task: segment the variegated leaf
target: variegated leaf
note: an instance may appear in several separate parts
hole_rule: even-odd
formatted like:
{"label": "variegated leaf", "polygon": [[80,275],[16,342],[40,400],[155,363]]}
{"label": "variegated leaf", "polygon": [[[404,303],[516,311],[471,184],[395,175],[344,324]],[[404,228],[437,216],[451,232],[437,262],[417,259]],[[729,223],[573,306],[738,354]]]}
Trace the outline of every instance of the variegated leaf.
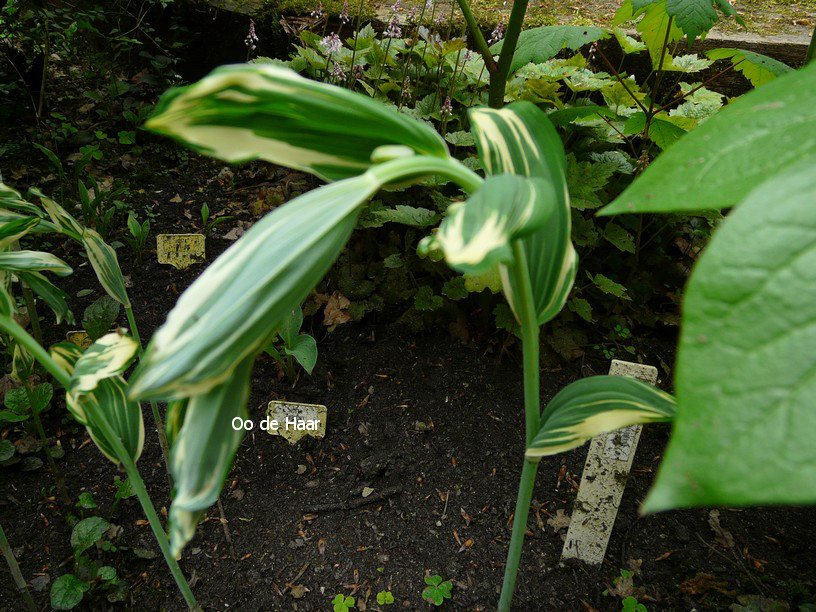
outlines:
{"label": "variegated leaf", "polygon": [[60,276],[66,276],[72,273],[72,268],[66,263],[52,254],[39,251],[20,250],[0,253],[0,269],[14,272],[35,271],[48,271]]}
{"label": "variegated leaf", "polygon": [[62,232],[78,242],[81,242],[82,238],[83,226],[61,206],[54,201],[38,191],[32,190],[40,199],[42,205],[45,209],[55,226]]}
{"label": "variegated leaf", "polygon": [[85,351],[75,364],[71,379],[71,394],[76,395],[93,391],[101,380],[117,375],[124,371],[136,356],[138,349],[138,343],[132,338],[124,334],[125,329],[102,336]]}
{"label": "variegated leaf", "polygon": [[36,205],[30,203],[23,198],[20,193],[2,182],[0,182],[0,208],[10,209],[26,215],[27,216],[33,215],[37,217],[43,215]]}
{"label": "variegated leaf", "polygon": [[57,324],[65,321],[71,324],[75,322],[74,316],[68,305],[68,295],[49,281],[45,276],[35,271],[30,271],[26,272],[18,272],[17,274],[21,280],[27,284],[37,296],[47,303],[55,315]]}
{"label": "variegated leaf", "polygon": [[[575,278],[577,267],[577,256],[571,241],[571,214],[566,179],[566,161],[562,143],[556,131],[543,112],[530,102],[522,101],[512,104],[500,110],[481,108],[471,110],[469,114],[481,160],[488,174],[514,174],[545,179],[554,186],[556,194],[555,208],[549,222],[544,227],[522,239],[532,284],[536,316],[539,325],[549,321],[563,308]],[[518,317],[515,306],[517,291],[514,281],[505,266],[500,266],[504,291],[512,309]]]}
{"label": "variegated leaf", "polygon": [[98,279],[110,297],[116,300],[126,308],[130,308],[130,301],[125,287],[125,283],[115,250],[105,242],[97,232],[91,229],[85,228],[82,233],[82,241],[89,259]]}
{"label": "variegated leaf", "polygon": [[361,174],[370,166],[372,153],[382,145],[404,145],[421,154],[448,158],[447,145],[433,129],[375,100],[347,89],[303,78],[290,69],[270,64],[243,64],[220,67],[194,85],[172,89],[163,95],[152,118],[146,124],[146,128],[182,141],[201,152],[229,162],[242,162],[259,159],[312,173],[326,180],[336,180]]}
{"label": "variegated leaf", "polygon": [[380,188],[382,181],[372,170],[360,176],[330,184],[306,193],[269,213],[217,259],[181,296],[165,322],[155,333],[138,368],[131,379],[133,398],[178,399],[204,393],[230,376],[237,363],[263,349],[291,310],[297,307],[324,275],[338,255],[355,226],[361,204]]}
{"label": "variegated leaf", "polygon": [[575,448],[597,435],[635,424],[670,421],[674,419],[676,404],[672,396],[652,386],[632,378],[617,376],[595,376],[576,381],[565,388],[556,395],[542,412],[540,429],[526,451],[526,457],[534,460]]}
{"label": "variegated leaf", "polygon": [[10,246],[35,228],[39,224],[40,220],[35,217],[23,217],[0,224],[0,249],[4,249]]}
{"label": "variegated leaf", "polygon": [[49,348],[49,353],[53,360],[61,367],[70,374],[73,373],[76,363],[82,354],[82,349],[72,342],[61,342],[53,345]]}
{"label": "variegated leaf", "polygon": [[16,311],[16,303],[12,295],[11,286],[11,273],[0,270],[0,315],[11,317]]}
{"label": "variegated leaf", "polygon": [[250,372],[254,360],[253,356],[244,359],[236,368],[233,376],[223,383],[202,394],[185,401],[186,406],[177,406],[183,423],[174,439],[171,451],[171,469],[176,487],[169,518],[169,533],[173,555],[179,555],[182,549],[193,537],[197,523],[207,508],[216,502],[244,433],[244,428],[234,428],[232,422],[235,417],[247,418],[246,405],[249,395]]}
{"label": "variegated leaf", "polygon": [[30,377],[33,372],[34,364],[34,358],[21,344],[17,343],[14,345],[11,378],[23,384]]}
{"label": "variegated leaf", "polygon": [[420,246],[420,255],[432,249],[439,249],[444,253],[446,261],[452,268],[468,274],[483,274],[499,264],[508,264],[513,260],[512,241],[540,230],[552,215],[558,197],[551,183],[542,179],[503,174],[487,178],[478,191],[466,201],[453,204],[435,236],[424,239]]}
{"label": "variegated leaf", "polygon": [[[58,233],[62,230],[51,222],[45,219],[37,217],[37,224],[29,231],[32,233]],[[4,224],[25,219],[35,218],[29,215],[5,209],[0,208],[0,224]]]}
{"label": "variegated leaf", "polygon": [[104,379],[98,380],[93,390],[87,393],[74,393],[73,390],[66,393],[66,405],[77,420],[86,427],[93,441],[104,455],[116,465],[120,462],[113,445],[99,425],[98,417],[103,417],[111,427],[134,462],[141,456],[144,440],[144,429],[143,414],[138,402],[127,399],[127,383],[121,376],[115,375]]}

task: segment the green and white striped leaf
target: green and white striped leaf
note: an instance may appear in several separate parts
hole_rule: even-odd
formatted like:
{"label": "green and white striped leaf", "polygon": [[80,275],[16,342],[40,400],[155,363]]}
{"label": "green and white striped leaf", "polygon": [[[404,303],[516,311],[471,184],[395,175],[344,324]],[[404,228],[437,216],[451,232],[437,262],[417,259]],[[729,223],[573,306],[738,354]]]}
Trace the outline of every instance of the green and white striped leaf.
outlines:
{"label": "green and white striped leaf", "polygon": [[125,287],[125,283],[115,250],[103,240],[101,236],[94,230],[85,228],[82,233],[82,241],[91,264],[100,282],[110,297],[116,300],[126,308],[130,308],[130,301]]}
{"label": "green and white striped leaf", "polygon": [[173,419],[183,418],[183,425],[173,437],[170,465],[175,484],[175,495],[170,509],[169,522],[169,532],[173,554],[178,556],[183,548],[192,538],[199,520],[208,507],[215,503],[223,486],[238,447],[244,435],[244,428],[233,429],[232,420],[237,417],[245,420],[247,416],[246,406],[249,395],[250,374],[255,356],[249,356],[240,362],[231,378],[203,394],[192,397],[174,408],[176,414]]}
{"label": "green and white striped leaf", "polygon": [[31,215],[38,217],[43,215],[36,205],[32,204],[24,199],[19,192],[0,181],[0,208],[9,209],[25,214],[26,216]]}
{"label": "green and white striped leaf", "polygon": [[447,144],[432,128],[368,97],[342,88],[307,79],[287,68],[270,64],[240,64],[220,67],[194,85],[171,89],[162,96],[151,119],[146,124],[146,128],[182,141],[202,153],[230,162],[244,162],[259,159],[312,173],[328,181],[361,175],[371,164],[371,154],[382,145],[404,145],[420,154],[448,158]]}
{"label": "green and white striped leaf", "polygon": [[61,342],[53,345],[49,348],[49,353],[53,360],[69,374],[73,373],[76,363],[82,355],[82,349],[72,342]]}
{"label": "green and white striped leaf", "polygon": [[93,441],[103,454],[116,465],[120,463],[113,445],[92,415],[101,415],[106,419],[132,459],[136,462],[141,454],[144,441],[144,429],[143,414],[138,402],[127,399],[127,383],[119,374],[99,381],[91,393],[75,393],[71,391],[66,393],[66,405],[75,418],[86,427]]}
{"label": "green and white striped leaf", "polygon": [[595,376],[576,381],[561,391],[551,400],[542,413],[540,429],[526,451],[526,457],[534,460],[575,448],[597,435],[635,424],[672,421],[675,414],[676,405],[673,397],[655,387],[631,378],[616,376]]}
{"label": "green and white striped leaf", "polygon": [[16,312],[16,303],[11,292],[11,274],[0,270],[0,315],[10,317]]}
{"label": "green and white striped leaf", "polygon": [[[58,233],[62,230],[51,222],[45,219],[37,217],[38,223],[29,231],[32,233]],[[28,219],[32,218],[31,216],[13,211],[0,208],[0,224],[8,223],[22,219]]]}
{"label": "green and white striped leaf", "polygon": [[339,254],[355,226],[362,204],[384,184],[397,179],[414,177],[423,173],[396,175],[390,169],[403,166],[402,159],[376,166],[362,175],[327,185],[306,193],[269,213],[217,259],[181,296],[162,327],[155,333],[131,381],[133,398],[179,399],[204,393],[229,377],[238,362],[263,350],[282,323],[322,278]]}
{"label": "green and white striped leaf", "polygon": [[112,377],[123,372],[134,359],[138,350],[138,343],[132,338],[124,334],[125,330],[119,330],[105,335],[94,342],[82,355],[75,364],[71,379],[71,393],[75,395],[92,391],[101,380]]}
{"label": "green and white striped leaf", "polygon": [[48,271],[60,276],[66,276],[72,273],[72,268],[66,263],[52,254],[39,251],[20,250],[0,253],[0,269],[13,272],[38,271]]}
{"label": "green and white striped leaf", "polygon": [[82,241],[83,226],[61,206],[54,201],[38,191],[32,190],[40,199],[42,205],[45,209],[54,224],[59,230],[78,242]]}
{"label": "green and white striped leaf", "polygon": [[57,325],[64,321],[72,324],[75,322],[74,316],[68,305],[68,295],[52,283],[43,275],[35,271],[29,271],[27,272],[18,272],[17,276],[31,288],[33,292],[45,302],[55,314]]}
{"label": "green and white striped leaf", "polygon": [[30,377],[33,372],[34,364],[34,358],[21,344],[16,343],[14,347],[12,362],[12,367],[11,378],[23,384]]}
{"label": "green and white striped leaf", "polygon": [[529,178],[508,174],[501,174],[487,178],[479,189],[467,201],[453,204],[435,236],[425,238],[420,245],[420,255],[438,249],[442,251],[449,266],[464,273],[476,275],[487,272],[498,264],[507,264],[513,261],[512,241],[540,230],[552,215],[558,197],[551,183],[539,178]]}
{"label": "green and white striped leaf", "polygon": [[0,249],[4,249],[8,247],[35,228],[40,222],[38,218],[34,217],[21,217],[21,218],[13,220],[0,224]]}
{"label": "green and white striped leaf", "polygon": [[712,60],[729,59],[736,70],[740,72],[751,82],[754,87],[758,87],[780,76],[793,71],[791,67],[768,56],[746,50],[731,48],[718,48],[707,51],[706,55]]}
{"label": "green and white striped leaf", "polygon": [[[541,229],[521,239],[526,257],[532,285],[537,321],[541,325],[553,318],[563,308],[575,278],[577,267],[577,256],[571,241],[571,215],[566,178],[566,160],[562,143],[556,131],[543,112],[530,102],[520,101],[499,110],[484,108],[472,109],[469,114],[481,160],[488,174],[514,174],[546,180],[553,186],[556,198],[552,217]],[[518,319],[514,304],[517,293],[515,283],[505,266],[500,266],[505,296]]]}

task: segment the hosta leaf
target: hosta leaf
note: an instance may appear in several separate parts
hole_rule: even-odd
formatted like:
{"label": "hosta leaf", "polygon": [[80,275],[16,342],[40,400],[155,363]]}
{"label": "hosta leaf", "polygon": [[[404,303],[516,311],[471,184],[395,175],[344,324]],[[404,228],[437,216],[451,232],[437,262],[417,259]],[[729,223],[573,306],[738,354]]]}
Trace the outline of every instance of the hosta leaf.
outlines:
{"label": "hosta leaf", "polygon": [[19,192],[0,181],[0,208],[13,210],[26,215],[32,215],[36,217],[41,217],[42,213],[36,205],[32,204],[24,199]]}
{"label": "hosta leaf", "polygon": [[75,322],[73,312],[69,309],[67,301],[69,296],[64,292],[53,284],[43,275],[35,271],[19,272],[17,274],[21,280],[27,284],[37,296],[47,303],[55,315],[57,325],[64,321],[72,324]]}
{"label": "hosta leaf", "polygon": [[289,315],[284,320],[279,331],[279,334],[281,338],[286,345],[291,346],[295,341],[301,328],[303,321],[303,314],[302,310],[299,306],[293,309]]}
{"label": "hosta leaf", "polygon": [[66,263],[57,257],[49,253],[38,251],[21,250],[19,251],[0,252],[0,269],[14,272],[35,271],[46,271],[51,272],[59,276],[66,276],[72,274],[72,268]]}
{"label": "hosta leaf", "polygon": [[[609,33],[602,28],[595,27],[563,25],[559,26],[546,26],[525,30],[520,33],[516,50],[513,56],[510,72],[514,72],[528,63],[541,63],[553,58],[564,48],[576,50],[587,44],[609,37]],[[503,46],[503,40],[491,46],[490,51],[495,55],[500,53]]]}
{"label": "hosta leaf", "polygon": [[675,413],[675,401],[672,396],[654,387],[631,378],[616,376],[594,376],[576,381],[558,393],[548,404],[541,415],[541,427],[526,451],[526,457],[534,460],[575,448],[597,435],[635,424],[653,422],[672,421]]}
{"label": "hosta leaf", "polygon": [[758,87],[778,77],[793,71],[791,67],[770,57],[752,51],[730,48],[718,48],[707,51],[706,55],[713,60],[724,59],[730,59],[735,69],[748,78],[754,87]]}
{"label": "hosta leaf", "polygon": [[131,306],[125,286],[125,282],[120,268],[115,250],[105,242],[99,234],[93,230],[85,228],[81,235],[81,238],[90,262],[98,279],[109,296],[127,308]]}
{"label": "hosta leaf", "polygon": [[81,241],[81,236],[84,229],[66,210],[54,201],[39,192],[34,193],[40,197],[41,203],[56,227],[76,241]]}
{"label": "hosta leaf", "polygon": [[737,204],[754,188],[766,179],[801,159],[816,159],[816,138],[804,138],[803,134],[816,133],[816,64],[812,63],[797,71],[785,75],[745,95],[710,118],[661,155],[614,201],[599,214],[616,214],[626,212],[668,212],[724,209]]}
{"label": "hosta leaf", "polygon": [[232,421],[236,417],[247,419],[246,405],[249,395],[250,374],[254,356],[244,359],[236,368],[233,376],[205,393],[186,400],[183,410],[183,424],[174,439],[171,451],[171,468],[176,486],[175,495],[170,509],[169,532],[173,554],[178,555],[186,544],[192,539],[198,522],[208,507],[216,502],[244,433],[244,428],[233,428]]}
{"label": "hosta leaf", "polygon": [[489,176],[479,190],[466,201],[453,204],[435,236],[424,239],[420,247],[421,255],[433,249],[439,249],[444,253],[447,265],[464,273],[475,274],[484,273],[500,263],[507,264],[513,261],[512,242],[541,228],[552,215],[558,197],[551,183],[541,179],[533,179],[507,174]]}
{"label": "hosta leaf", "polygon": [[354,228],[361,204],[377,191],[381,184],[373,174],[367,174],[327,185],[311,191],[274,210],[257,223],[215,261],[181,296],[165,322],[155,333],[140,364],[131,381],[133,397],[175,399],[203,393],[228,378],[237,363],[263,349],[286,316],[301,303],[330,267]]}
{"label": "hosta leaf", "polygon": [[315,339],[311,336],[307,334],[300,334],[292,344],[285,347],[286,354],[293,356],[308,374],[311,374],[317,360],[317,347]]}
{"label": "hosta leaf", "polygon": [[816,179],[812,161],[804,160],[755,189],[724,221],[699,259],[689,283],[683,305],[684,314],[676,374],[678,413],[674,431],[656,482],[645,503],[646,511],[703,505],[806,504],[816,503],[816,412],[812,409],[816,390],[814,349],[816,342]]}
{"label": "hosta leaf", "polygon": [[82,355],[82,349],[72,342],[61,342],[50,346],[49,352],[53,360],[57,362],[59,366],[65,370],[70,374],[72,374],[77,361]]}
{"label": "hosta leaf", "polygon": [[242,162],[259,159],[312,173],[327,180],[336,180],[362,174],[371,164],[371,154],[378,147],[391,144],[407,146],[422,154],[448,158],[447,145],[433,129],[367,96],[342,88],[307,79],[286,68],[269,64],[245,64],[220,67],[199,82],[185,87],[171,89],[162,96],[152,118],[145,124],[149,129],[182,141],[204,153],[229,162]]}
{"label": "hosta leaf", "polygon": [[[571,242],[571,213],[566,182],[566,161],[562,143],[555,129],[542,111],[529,102],[516,102],[500,110],[481,108],[470,110],[469,116],[482,162],[488,174],[515,174],[547,180],[553,185],[557,199],[550,221],[538,231],[522,239],[532,284],[536,314],[540,325],[551,319],[562,309],[574,281],[577,265],[577,257]],[[502,281],[508,301],[513,309],[513,296],[517,294],[513,280],[502,267]]]}

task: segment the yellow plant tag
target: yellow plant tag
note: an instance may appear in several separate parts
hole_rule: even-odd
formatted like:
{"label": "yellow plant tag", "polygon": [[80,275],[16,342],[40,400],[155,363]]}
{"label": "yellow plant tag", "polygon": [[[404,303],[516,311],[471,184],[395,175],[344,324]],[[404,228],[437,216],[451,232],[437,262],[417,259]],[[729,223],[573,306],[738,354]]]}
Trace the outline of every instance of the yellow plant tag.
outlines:
{"label": "yellow plant tag", "polygon": [[157,239],[157,258],[159,263],[171,265],[180,270],[185,269],[191,265],[205,261],[205,237],[201,234],[158,234]]}
{"label": "yellow plant tag", "polygon": [[88,334],[83,330],[75,330],[66,332],[66,340],[80,347],[83,351],[91,346],[93,342]]}
{"label": "yellow plant tag", "polygon": [[271,435],[278,435],[283,437],[293,445],[305,436],[311,436],[317,438],[323,438],[326,432],[327,412],[327,407],[323,405],[305,404],[292,402],[271,401],[268,405],[266,416],[260,423],[260,428],[267,431]]}

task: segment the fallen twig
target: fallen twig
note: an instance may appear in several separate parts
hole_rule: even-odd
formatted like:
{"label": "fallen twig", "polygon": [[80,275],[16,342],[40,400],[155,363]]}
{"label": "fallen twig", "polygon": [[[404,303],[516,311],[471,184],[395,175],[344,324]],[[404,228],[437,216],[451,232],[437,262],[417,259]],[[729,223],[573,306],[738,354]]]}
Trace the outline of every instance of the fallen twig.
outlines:
{"label": "fallen twig", "polygon": [[386,488],[367,497],[363,497],[345,501],[321,504],[304,507],[303,511],[306,513],[313,513],[328,512],[342,510],[349,510],[380,501],[394,495],[399,494],[402,490],[402,486],[397,486]]}

